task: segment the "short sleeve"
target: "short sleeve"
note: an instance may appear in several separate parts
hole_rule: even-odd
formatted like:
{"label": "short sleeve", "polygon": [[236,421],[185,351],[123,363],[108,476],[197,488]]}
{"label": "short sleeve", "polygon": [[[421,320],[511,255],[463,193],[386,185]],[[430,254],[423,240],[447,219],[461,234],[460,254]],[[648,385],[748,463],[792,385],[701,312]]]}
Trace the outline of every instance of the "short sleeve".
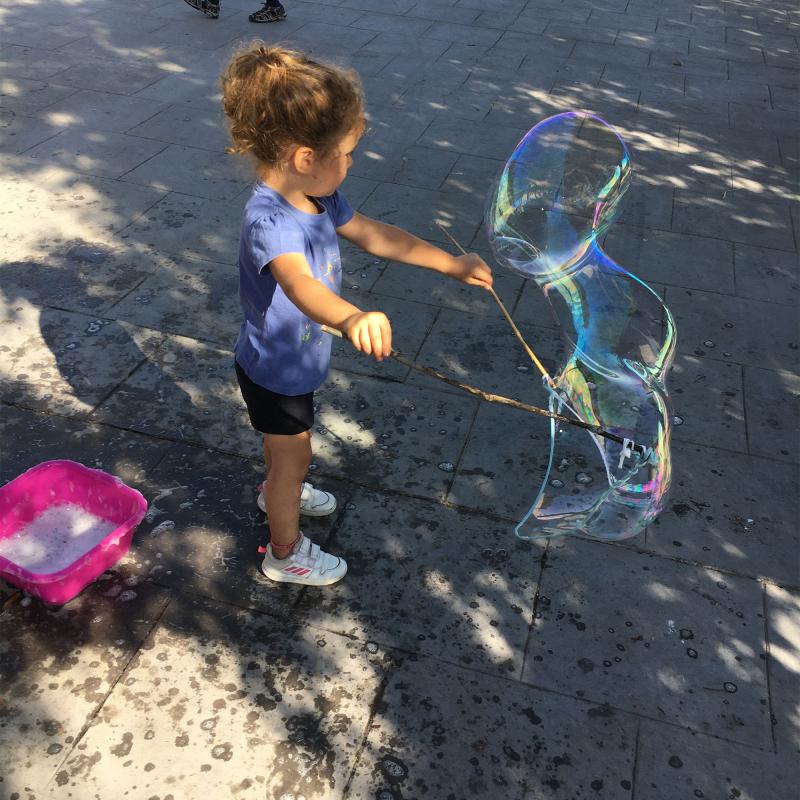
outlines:
{"label": "short sleeve", "polygon": [[276,211],[268,215],[255,219],[249,226],[247,230],[247,245],[252,262],[259,273],[263,271],[267,264],[277,257],[289,253],[297,253],[304,254],[306,249],[305,235],[300,225],[295,222],[289,215],[281,211]]}
{"label": "short sleeve", "polygon": [[336,229],[350,221],[354,215],[354,211],[347,200],[341,192],[336,190],[331,196],[317,198],[331,218]]}

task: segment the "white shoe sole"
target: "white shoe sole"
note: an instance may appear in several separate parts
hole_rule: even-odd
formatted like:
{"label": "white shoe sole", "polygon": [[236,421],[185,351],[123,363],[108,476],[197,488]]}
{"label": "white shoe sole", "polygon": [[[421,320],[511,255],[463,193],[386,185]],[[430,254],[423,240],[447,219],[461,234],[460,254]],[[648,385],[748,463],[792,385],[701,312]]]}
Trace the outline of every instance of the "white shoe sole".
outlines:
{"label": "white shoe sole", "polygon": [[[326,493],[331,499],[333,504],[329,509],[327,506],[323,506],[319,509],[304,509],[301,505],[300,510],[300,514],[309,517],[320,517],[327,516],[333,513],[338,506],[338,504],[334,496],[330,493]],[[259,492],[257,496],[257,504],[259,508],[263,513],[267,514],[263,493]]]}
{"label": "white shoe sole", "polygon": [[344,570],[339,574],[335,574],[329,577],[310,580],[306,577],[292,575],[280,570],[274,570],[269,567],[264,567],[263,562],[261,566],[261,571],[264,576],[275,582],[299,584],[313,586],[325,586],[334,584],[341,580],[347,573],[347,565],[342,558],[340,563],[344,564]]}

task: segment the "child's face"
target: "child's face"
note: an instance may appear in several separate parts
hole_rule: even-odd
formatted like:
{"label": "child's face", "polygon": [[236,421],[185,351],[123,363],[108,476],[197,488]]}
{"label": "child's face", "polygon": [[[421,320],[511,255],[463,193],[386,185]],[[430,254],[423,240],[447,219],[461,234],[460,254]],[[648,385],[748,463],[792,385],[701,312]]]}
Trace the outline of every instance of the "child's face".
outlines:
{"label": "child's face", "polygon": [[332,194],[343,182],[353,162],[352,156],[363,133],[363,127],[359,126],[342,138],[333,152],[328,156],[320,161],[315,172],[319,187],[317,191],[318,196],[326,196]]}

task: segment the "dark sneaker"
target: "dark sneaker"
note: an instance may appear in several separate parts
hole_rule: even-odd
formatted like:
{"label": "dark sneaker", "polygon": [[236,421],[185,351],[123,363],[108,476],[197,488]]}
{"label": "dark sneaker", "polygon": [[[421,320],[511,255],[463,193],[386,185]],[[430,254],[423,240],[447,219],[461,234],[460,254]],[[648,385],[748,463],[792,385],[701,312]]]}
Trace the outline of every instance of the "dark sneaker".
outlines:
{"label": "dark sneaker", "polygon": [[184,0],[187,4],[203,13],[207,17],[213,19],[217,19],[219,15],[220,4],[211,0]]}
{"label": "dark sneaker", "polygon": [[250,22],[259,23],[268,23],[280,21],[285,19],[287,15],[285,9],[282,5],[272,6],[265,3],[262,9],[250,14],[248,18]]}

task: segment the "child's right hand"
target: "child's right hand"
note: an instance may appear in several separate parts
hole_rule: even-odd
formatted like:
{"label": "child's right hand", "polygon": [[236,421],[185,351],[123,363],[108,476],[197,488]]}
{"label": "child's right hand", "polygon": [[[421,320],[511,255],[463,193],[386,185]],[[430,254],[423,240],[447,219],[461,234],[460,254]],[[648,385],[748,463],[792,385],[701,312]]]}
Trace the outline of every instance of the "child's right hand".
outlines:
{"label": "child's right hand", "polygon": [[388,317],[382,312],[372,311],[374,312],[359,312],[346,319],[340,328],[356,349],[368,355],[373,355],[378,362],[389,356],[392,350],[392,335],[390,323]]}

